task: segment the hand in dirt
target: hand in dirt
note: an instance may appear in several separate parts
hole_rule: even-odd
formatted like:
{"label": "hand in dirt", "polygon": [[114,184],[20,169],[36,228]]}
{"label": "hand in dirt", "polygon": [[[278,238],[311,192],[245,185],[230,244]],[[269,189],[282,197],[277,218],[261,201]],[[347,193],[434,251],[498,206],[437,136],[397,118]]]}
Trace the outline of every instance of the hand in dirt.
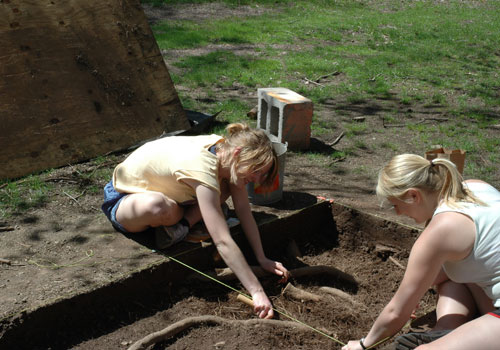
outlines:
{"label": "hand in dirt", "polygon": [[260,262],[261,267],[265,270],[269,272],[277,275],[281,277],[281,279],[277,282],[282,283],[288,282],[287,281],[290,276],[290,272],[282,265],[282,263],[268,259],[263,260],[265,261]]}
{"label": "hand in dirt", "polygon": [[272,308],[272,305],[270,301],[264,291],[259,291],[252,295],[252,298],[254,306],[254,311],[258,316],[259,318],[263,318],[270,319],[274,317],[274,312]]}
{"label": "hand in dirt", "polygon": [[347,345],[343,346],[342,349],[343,350],[363,350],[360,344],[360,341],[358,340],[352,340],[348,342]]}

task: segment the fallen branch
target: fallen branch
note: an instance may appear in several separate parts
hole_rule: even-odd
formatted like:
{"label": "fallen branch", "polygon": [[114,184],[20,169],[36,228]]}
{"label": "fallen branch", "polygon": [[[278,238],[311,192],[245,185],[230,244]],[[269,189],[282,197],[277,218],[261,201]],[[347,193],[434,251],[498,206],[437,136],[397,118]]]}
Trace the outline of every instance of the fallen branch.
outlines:
{"label": "fallen branch", "polygon": [[206,325],[230,325],[239,324],[249,326],[262,325],[272,327],[287,327],[310,331],[310,328],[297,322],[268,319],[233,320],[226,319],[218,316],[205,315],[205,316],[190,317],[175,323],[167,327],[160,331],[152,333],[136,342],[129,347],[128,350],[135,350],[144,349],[151,345],[155,344],[159,342],[165,341],[179,333],[191,327],[205,324]]}
{"label": "fallen branch", "polygon": [[318,295],[303,290],[294,286],[290,283],[289,282],[282,292],[282,295],[293,298],[294,299],[302,301],[314,301],[316,302],[321,300],[322,298]]}

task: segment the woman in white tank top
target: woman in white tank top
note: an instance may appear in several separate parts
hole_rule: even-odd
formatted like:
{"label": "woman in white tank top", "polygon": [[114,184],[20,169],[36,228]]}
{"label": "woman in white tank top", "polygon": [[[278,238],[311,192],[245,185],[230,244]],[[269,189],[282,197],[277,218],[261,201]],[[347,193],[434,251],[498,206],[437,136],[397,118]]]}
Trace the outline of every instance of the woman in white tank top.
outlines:
{"label": "woman in white tank top", "polygon": [[430,350],[439,349],[468,350],[473,349],[490,350],[499,349],[498,337],[500,330],[500,192],[485,182],[478,180],[464,181],[452,162],[440,158],[430,161],[418,155],[405,154],[394,157],[380,172],[377,189],[377,194],[391,203],[397,214],[411,217],[418,223],[428,223],[412,248],[405,275],[396,293],[380,314],[366,337],[359,340],[350,341],[342,350],[353,350],[366,349],[398,332],[410,317],[412,311],[429,287],[435,285],[440,296],[436,308],[437,322],[433,331],[422,333],[410,333],[397,338],[395,347],[399,350],[406,349]]}

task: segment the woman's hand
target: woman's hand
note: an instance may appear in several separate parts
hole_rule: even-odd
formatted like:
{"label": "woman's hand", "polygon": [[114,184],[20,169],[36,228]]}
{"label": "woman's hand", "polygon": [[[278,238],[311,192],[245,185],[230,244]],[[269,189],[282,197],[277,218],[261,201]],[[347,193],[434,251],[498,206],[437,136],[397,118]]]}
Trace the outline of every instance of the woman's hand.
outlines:
{"label": "woman's hand", "polygon": [[271,319],[275,315],[270,301],[267,296],[263,290],[259,290],[252,294],[252,298],[254,306],[254,311],[259,318]]}
{"label": "woman's hand", "polygon": [[362,348],[360,344],[360,340],[350,340],[343,348],[342,346],[342,350],[362,350]]}
{"label": "woman's hand", "polygon": [[288,279],[290,277],[290,273],[282,264],[282,263],[265,258],[261,261],[259,262],[262,268],[267,271],[271,273],[275,274],[281,277],[281,278],[278,283],[285,283]]}

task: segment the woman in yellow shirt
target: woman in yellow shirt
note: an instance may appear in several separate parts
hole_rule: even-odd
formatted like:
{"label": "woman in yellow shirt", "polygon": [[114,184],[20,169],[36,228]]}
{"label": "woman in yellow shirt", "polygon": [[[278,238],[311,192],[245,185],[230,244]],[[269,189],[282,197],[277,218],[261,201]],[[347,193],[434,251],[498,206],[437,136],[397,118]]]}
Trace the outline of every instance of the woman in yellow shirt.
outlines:
{"label": "woman in yellow shirt", "polygon": [[255,312],[262,318],[273,318],[272,306],[259,281],[250,268],[241,251],[232,238],[220,205],[231,195],[235,211],[241,223],[242,227],[259,263],[263,269],[282,277],[285,282],[288,277],[288,270],[279,262],[268,259],[264,253],[257,225],[252,215],[245,184],[250,183],[271,184],[278,172],[278,162],[270,140],[263,130],[249,128],[246,124],[235,123],[228,125],[226,138],[216,135],[182,136],[167,137],[147,143],[137,149],[115,168],[112,181],[105,186],[105,200],[102,209],[117,231],[132,233],[142,232],[152,227],[155,231],[157,245],[162,249],[183,239],[187,235],[189,228],[202,219],[221,257],[252,296]]}

